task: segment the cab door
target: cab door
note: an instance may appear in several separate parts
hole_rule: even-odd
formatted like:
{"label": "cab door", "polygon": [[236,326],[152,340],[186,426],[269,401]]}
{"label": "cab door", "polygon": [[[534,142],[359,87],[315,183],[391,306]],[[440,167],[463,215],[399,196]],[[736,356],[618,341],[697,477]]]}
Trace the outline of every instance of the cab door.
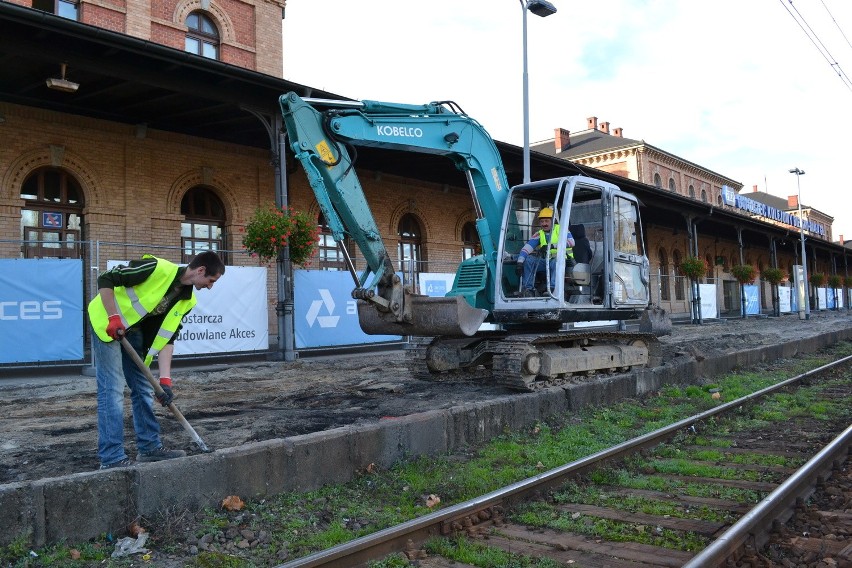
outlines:
{"label": "cab door", "polygon": [[618,191],[612,193],[612,251],[613,267],[611,283],[612,307],[634,307],[638,305],[647,305],[649,301],[649,262],[645,253],[643,236],[637,199],[631,195]]}

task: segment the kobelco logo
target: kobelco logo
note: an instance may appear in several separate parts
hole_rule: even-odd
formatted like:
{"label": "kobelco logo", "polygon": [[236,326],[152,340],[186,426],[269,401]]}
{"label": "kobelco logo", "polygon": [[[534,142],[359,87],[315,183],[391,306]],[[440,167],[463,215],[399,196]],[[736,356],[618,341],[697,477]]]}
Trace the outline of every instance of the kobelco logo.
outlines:
{"label": "kobelco logo", "polygon": [[422,138],[423,136],[423,130],[418,127],[409,127],[389,125],[377,125],[377,134],[380,136],[388,136],[405,137]]}
{"label": "kobelco logo", "polygon": [[[313,327],[314,323],[318,321],[320,328],[332,328],[337,326],[340,316],[332,315],[335,308],[335,303],[329,290],[327,289],[319,289],[318,291],[322,299],[313,301],[305,316],[308,323],[309,327]],[[319,316],[320,311],[324,306],[329,315]]]}

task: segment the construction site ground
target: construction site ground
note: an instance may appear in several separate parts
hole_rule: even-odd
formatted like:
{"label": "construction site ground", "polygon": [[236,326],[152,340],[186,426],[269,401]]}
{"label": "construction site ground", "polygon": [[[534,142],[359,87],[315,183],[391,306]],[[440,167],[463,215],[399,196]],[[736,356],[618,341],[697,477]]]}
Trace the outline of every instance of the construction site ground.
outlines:
{"label": "construction site ground", "polygon": [[[173,372],[177,405],[210,449],[234,448],[243,444],[326,430],[342,426],[367,423],[404,415],[515,395],[512,391],[491,384],[460,382],[435,383],[412,378],[402,349],[357,354],[305,357],[293,362],[258,361],[227,364],[180,366]],[[79,374],[19,376],[12,372],[0,379],[0,484],[61,476],[98,469],[95,378]],[[796,315],[707,321],[701,325],[675,324],[671,335],[660,338],[663,363],[684,357],[703,358],[763,345],[770,345],[852,327],[850,311],[815,311],[807,321],[800,321]],[[200,451],[168,410],[157,407],[167,447],[185,449],[190,455]],[[125,427],[128,455],[135,457],[135,451],[128,396]]]}

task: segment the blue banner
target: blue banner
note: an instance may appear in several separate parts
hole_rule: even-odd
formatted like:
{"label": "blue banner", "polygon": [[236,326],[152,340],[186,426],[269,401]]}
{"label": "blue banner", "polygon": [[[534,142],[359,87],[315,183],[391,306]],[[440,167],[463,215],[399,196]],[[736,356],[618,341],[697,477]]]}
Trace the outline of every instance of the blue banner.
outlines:
{"label": "blue banner", "polygon": [[350,296],[354,286],[352,277],[348,271],[295,270],[294,275],[294,323],[296,348],[305,348],[363,344],[402,340],[400,336],[378,335],[368,335],[361,330],[358,318],[356,301]]}
{"label": "blue banner", "polygon": [[83,358],[84,331],[83,316],[83,265],[80,259],[0,259],[0,363],[21,363],[26,362],[79,360]]}
{"label": "blue banner", "polygon": [[755,315],[760,313],[759,293],[759,289],[758,285],[744,285],[743,288],[746,300],[746,315]]}

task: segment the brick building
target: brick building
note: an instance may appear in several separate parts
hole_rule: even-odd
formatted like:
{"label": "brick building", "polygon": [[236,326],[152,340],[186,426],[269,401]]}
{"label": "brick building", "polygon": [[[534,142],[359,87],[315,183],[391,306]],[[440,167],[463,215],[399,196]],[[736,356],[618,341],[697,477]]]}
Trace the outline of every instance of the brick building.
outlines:
{"label": "brick building", "polygon": [[[707,216],[712,215],[715,208],[739,213],[735,206],[726,202],[723,196],[725,189],[736,194],[742,191],[741,183],[641,140],[626,138],[622,127],[611,128],[610,123],[594,116],[586,118],[586,128],[575,132],[560,127],[554,129],[554,138],[533,144],[532,149],[543,154],[649,185],[662,191],[707,205]],[[741,248],[738,235],[704,234],[695,228],[695,233],[647,224],[648,255],[660,278],[660,304],[673,313],[685,311],[688,299],[687,284],[680,274],[679,266],[684,257],[691,255],[703,258],[712,269],[706,280],[719,284],[719,303],[722,313],[736,313],[739,308],[739,286],[730,272],[731,267],[740,264],[752,264],[760,273],[765,267],[778,266],[791,275],[793,265],[799,263],[798,252],[794,247],[774,247],[771,240]],[[807,238],[830,242],[832,217],[803,205],[803,219],[817,223],[826,230],[807,233]],[[748,198],[798,216],[798,199],[795,195],[786,200],[758,192],[748,193]],[[830,255],[818,255],[815,250],[809,259],[810,271],[831,274],[846,267]],[[746,213],[752,218],[774,225],[788,234],[791,225],[758,214]],[[761,307],[771,306],[771,287],[762,282]],[[693,213],[684,218],[683,228],[687,229],[703,217],[701,213]],[[791,236],[778,238],[778,243],[791,244],[795,239]]]}
{"label": "brick building", "polygon": [[[280,156],[278,96],[289,91],[322,98],[343,97],[282,79],[281,24],[283,2],[220,0],[149,2],[128,1],[0,0],[0,53],[4,69],[0,93],[0,258],[91,256],[85,266],[101,269],[106,258],[132,258],[155,247],[158,254],[179,262],[207,247],[225,251],[231,265],[257,264],[241,250],[241,230],[257,206],[273,203],[282,187],[292,207],[312,213],[322,225],[317,204],[300,168]],[[670,299],[660,302],[674,314],[689,313],[685,282],[677,277],[678,260],[693,251],[714,263],[720,257],[767,267],[773,262],[765,240],[766,225],[724,207],[710,220],[721,186],[737,183],[645,144],[639,147],[603,122],[588,130],[607,134],[622,146],[599,159],[588,153],[569,163],[555,142],[533,148],[533,173],[540,178],[591,172],[643,197],[649,255],[665,279],[660,285]],[[477,251],[473,209],[464,175],[443,158],[365,149],[359,151],[359,175],[386,242],[403,269],[413,259],[419,270],[452,271],[459,261]],[[511,184],[521,182],[521,149],[497,142]],[[325,232],[313,268],[343,268],[335,248]],[[829,248],[813,251],[814,264],[827,270],[845,270],[846,257]],[[273,269],[268,283],[272,334],[277,333],[276,300],[279,291]],[[795,247],[784,248],[782,230],[778,235],[781,265],[795,258]],[[745,231],[746,240],[765,243],[745,249],[738,245],[737,232]],[[578,144],[581,135],[565,133],[558,143]],[[724,279],[722,264],[714,275]],[[664,189],[674,180],[674,192]]]}

